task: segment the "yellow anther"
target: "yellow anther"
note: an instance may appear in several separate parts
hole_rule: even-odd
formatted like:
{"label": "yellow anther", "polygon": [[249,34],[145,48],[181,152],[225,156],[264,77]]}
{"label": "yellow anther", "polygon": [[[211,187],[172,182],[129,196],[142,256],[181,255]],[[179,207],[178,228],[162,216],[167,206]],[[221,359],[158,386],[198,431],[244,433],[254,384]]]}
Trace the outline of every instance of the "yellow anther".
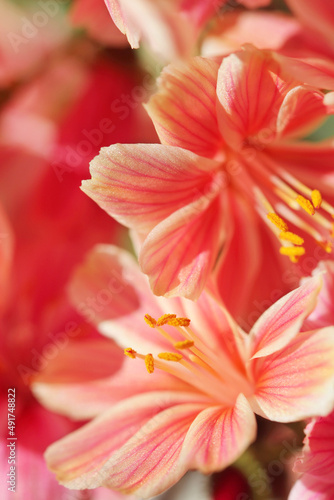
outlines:
{"label": "yellow anther", "polygon": [[289,241],[296,245],[301,245],[304,243],[304,239],[294,233],[290,232],[281,232],[279,236],[280,239],[284,240]]}
{"label": "yellow anther", "polygon": [[147,354],[145,357],[145,362],[146,368],[148,372],[150,374],[154,372],[154,359],[152,354]]}
{"label": "yellow anther", "polygon": [[144,317],[145,322],[152,328],[155,328],[157,324],[157,321],[152,317],[148,314],[147,313]]}
{"label": "yellow anther", "polygon": [[137,358],[136,357],[137,352],[131,348],[125,348],[124,350],[124,354],[129,357],[133,359]]}
{"label": "yellow anther", "polygon": [[275,213],[268,213],[267,215],[268,219],[282,231],[285,232],[288,230],[288,226],[286,222],[280,217]]}
{"label": "yellow anther", "polygon": [[183,340],[185,341],[180,341],[173,344],[176,349],[186,349],[192,347],[194,345],[194,341],[190,340]]}
{"label": "yellow anther", "polygon": [[315,208],[320,208],[321,206],[322,200],[322,196],[320,192],[320,191],[315,189],[315,190],[312,191],[311,196],[312,202]]}
{"label": "yellow anther", "polygon": [[190,325],[190,319],[186,318],[173,318],[169,319],[167,324],[171,326],[176,326],[174,327],[180,326],[184,326],[186,327]]}
{"label": "yellow anther", "polygon": [[298,195],[296,199],[297,203],[310,215],[314,215],[315,214],[315,210],[311,202],[312,201],[310,201],[301,195]]}
{"label": "yellow anther", "polygon": [[166,324],[168,324],[169,319],[171,319],[176,318],[176,314],[165,314],[159,318],[157,322],[157,326],[162,326]]}
{"label": "yellow anther", "polygon": [[305,254],[305,248],[303,247],[294,247],[296,246],[288,247],[284,247],[284,246],[280,248],[280,252],[283,256],[284,255],[291,257],[296,257],[301,256]]}
{"label": "yellow anther", "polygon": [[162,353],[159,353],[158,356],[161,359],[168,361],[172,361],[176,362],[180,361],[183,357],[181,354],[166,352]]}

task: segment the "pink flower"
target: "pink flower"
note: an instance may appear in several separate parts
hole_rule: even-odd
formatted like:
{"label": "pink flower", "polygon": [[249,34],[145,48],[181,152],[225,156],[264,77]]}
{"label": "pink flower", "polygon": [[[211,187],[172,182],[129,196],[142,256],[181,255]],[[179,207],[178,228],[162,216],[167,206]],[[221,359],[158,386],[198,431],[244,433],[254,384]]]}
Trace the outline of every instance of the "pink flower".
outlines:
{"label": "pink flower", "polygon": [[[123,346],[128,357],[115,377],[89,384],[79,381],[67,388],[66,383],[52,383],[61,375],[60,366],[52,365],[35,380],[34,391],[49,408],[80,417],[92,406],[88,393],[93,394],[93,400],[114,404],[84,427],[53,445],[45,452],[48,465],[55,472],[60,483],[74,489],[93,488],[103,485],[114,489],[147,497],[160,493],[179,480],[188,469],[198,469],[206,474],[222,469],[234,461],[256,437],[256,425],[254,412],[268,419],[283,422],[295,421],[315,415],[326,415],[333,409],[334,351],[333,327],[299,333],[305,319],[314,307],[321,282],[317,276],[278,301],[256,322],[248,337],[216,302],[204,292],[197,303],[181,299],[158,299],[150,293],[145,277],[140,273],[131,257],[114,247],[100,246],[89,254],[85,263],[78,269],[71,287],[71,294],[78,308],[87,316],[91,314],[88,305],[104,291],[105,303],[94,317],[100,331]],[[115,272],[119,293],[108,299],[106,292],[111,283],[115,284]]]}
{"label": "pink flower", "polygon": [[306,436],[304,443],[305,443],[302,456],[297,460],[294,467],[296,471],[304,473],[301,479],[297,481],[289,496],[289,500],[298,500],[302,498],[304,500],[332,500],[334,497],[334,481],[333,477],[334,455],[334,411],[329,416],[315,419],[307,425],[305,432]]}
{"label": "pink flower", "polygon": [[[320,328],[333,325],[334,323],[334,309],[333,305],[334,301],[334,261],[321,261],[313,272],[312,275],[322,275],[323,285],[318,297],[317,306],[307,319],[307,327],[311,329]],[[310,278],[305,278],[302,282],[303,282]]]}
{"label": "pink flower", "polygon": [[[329,203],[333,198],[332,142],[317,144],[299,141],[301,137],[327,116],[327,110],[322,93],[291,78],[268,53],[249,47],[227,57],[220,64],[213,59],[195,58],[185,65],[171,65],[165,69],[160,80],[159,90],[146,105],[161,140],[162,145],[113,145],[104,149],[91,164],[92,179],[83,182],[82,189],[113,217],[133,230],[140,246],[139,261],[142,269],[149,277],[153,293],[169,297],[177,295],[197,299],[210,276],[214,276],[220,296],[234,314],[245,313],[251,304],[250,296],[268,298],[269,290],[277,289],[281,296],[288,288],[284,272],[290,265],[289,256],[294,263],[309,249],[319,258],[331,251],[332,214],[334,210]],[[320,200],[314,201],[316,207],[321,204],[321,192],[326,202],[316,209],[310,200],[312,192]],[[316,251],[314,243],[321,245]]]}

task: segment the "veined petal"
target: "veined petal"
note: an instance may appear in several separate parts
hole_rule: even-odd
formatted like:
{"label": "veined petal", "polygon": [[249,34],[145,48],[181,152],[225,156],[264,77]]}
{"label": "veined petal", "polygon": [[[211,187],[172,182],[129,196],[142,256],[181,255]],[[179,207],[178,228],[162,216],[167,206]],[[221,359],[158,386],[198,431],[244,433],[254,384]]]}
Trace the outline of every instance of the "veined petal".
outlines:
{"label": "veined petal", "polygon": [[208,158],[214,156],[221,143],[221,137],[218,128],[216,113],[216,87],[219,64],[213,60],[196,57],[186,64],[171,64],[164,69],[159,80],[159,89],[151,98],[146,107],[148,113],[153,121],[160,139],[163,144],[181,147]]}
{"label": "veined petal", "polygon": [[297,335],[305,319],[312,311],[316,305],[317,297],[322,285],[322,281],[320,276],[315,276],[299,287],[280,299],[268,309],[264,313],[255,324],[251,330],[250,337],[251,357],[256,358],[266,356],[284,347],[289,343],[291,339]]}
{"label": "veined petal", "polygon": [[326,415],[333,409],[334,403],[334,327],[329,327],[317,331],[301,333],[283,349],[264,358],[254,359],[251,365],[255,386],[255,392],[251,405],[255,412],[271,420],[286,422],[301,420],[314,416],[321,416]]}
{"label": "veined petal", "polygon": [[218,197],[221,183],[217,182],[209,193],[175,213],[152,230],[142,247],[139,259],[142,270],[149,276],[151,288],[154,294],[170,297],[177,295],[194,300],[198,298],[205,285],[206,280],[214,264],[223,239],[222,219],[219,208],[220,201]]}
{"label": "veined petal", "polygon": [[204,187],[211,179],[210,172],[218,168],[219,163],[200,157],[189,151],[174,147],[156,144],[148,145],[125,145],[117,144],[106,148],[102,148],[100,153],[91,163],[91,171],[92,179],[83,181],[82,186],[83,191],[95,201],[110,215],[123,224],[140,232],[148,231],[161,221],[180,208],[200,198]]}
{"label": "veined petal", "polygon": [[281,70],[279,65],[269,53],[260,51],[249,45],[246,50],[240,51],[224,58],[218,73],[217,90],[217,112],[220,131],[226,143],[235,150],[239,150],[245,139],[256,139],[257,135],[265,130],[274,133],[272,121],[276,116],[285,95],[294,82],[286,78],[280,79]]}
{"label": "veined petal", "polygon": [[311,476],[312,475],[305,474],[302,478],[297,481],[293,487],[289,495],[288,500],[332,500],[334,497],[334,484],[328,484],[324,482],[319,481],[319,478]]}
{"label": "veined petal", "polygon": [[186,463],[188,468],[195,468],[200,470],[206,474],[215,472],[228,466],[240,456],[255,439],[256,435],[256,423],[255,416],[248,403],[245,397],[241,394],[238,398],[234,407],[230,408],[226,408],[219,406],[210,407],[206,409],[199,414],[191,425],[184,441],[180,458],[180,461]]}
{"label": "veined petal", "polygon": [[[49,361],[47,368],[35,376],[31,387],[36,398],[47,408],[52,411],[69,417],[75,420],[84,420],[93,418],[107,410],[118,401],[143,393],[155,391],[163,391],[194,392],[193,387],[161,370],[157,370],[154,374],[154,382],[142,362],[131,359],[125,356],[123,350],[116,346],[112,341],[102,340],[99,350],[94,346],[94,342],[75,342],[79,346],[68,347],[54,359]],[[104,378],[101,377],[105,371]]]}
{"label": "veined petal", "polygon": [[307,473],[317,477],[319,482],[324,481],[327,483],[332,483],[334,488],[333,474],[334,460],[334,411],[327,416],[315,419],[307,425],[305,431],[306,437],[304,441],[305,445],[301,459],[297,459],[294,465],[294,471]]}
{"label": "veined petal", "polygon": [[334,90],[334,64],[332,59],[327,58],[305,57],[301,59],[282,55],[278,53],[274,53],[273,58],[294,78],[303,83],[322,89]]}
{"label": "veined petal", "polygon": [[193,396],[186,393],[173,394],[172,392],[157,392],[147,395],[135,396],[116,405],[110,410],[83,427],[49,447],[46,453],[46,459],[49,466],[56,474],[60,483],[76,489],[94,488],[103,485],[126,492],[138,490],[138,494],[150,496],[154,494],[158,484],[162,486],[162,491],[182,476],[185,471],[177,468],[174,469],[177,476],[166,477],[163,473],[169,471],[175,463],[185,434],[191,422],[209,401],[205,398],[198,395]]}
{"label": "veined petal", "polygon": [[323,101],[324,95],[320,92],[304,86],[297,86],[288,92],[284,99],[278,114],[277,121],[277,133],[282,136],[301,136],[302,134],[306,135],[306,133],[320,123],[320,121],[326,118],[326,107]]}

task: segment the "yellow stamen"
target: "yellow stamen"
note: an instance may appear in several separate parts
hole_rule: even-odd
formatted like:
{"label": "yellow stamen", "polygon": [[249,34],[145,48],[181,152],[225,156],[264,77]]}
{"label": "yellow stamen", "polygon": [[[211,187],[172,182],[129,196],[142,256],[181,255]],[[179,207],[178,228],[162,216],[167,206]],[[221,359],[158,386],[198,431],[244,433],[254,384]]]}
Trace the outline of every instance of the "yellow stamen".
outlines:
{"label": "yellow stamen", "polygon": [[167,323],[168,325],[177,327],[178,326],[186,327],[190,325],[190,319],[180,317],[182,318],[173,318],[169,319]]}
{"label": "yellow stamen", "polygon": [[194,346],[194,341],[190,340],[183,340],[185,341],[180,341],[173,344],[176,349],[186,349]]}
{"label": "yellow stamen", "polygon": [[319,190],[316,189],[312,191],[311,196],[312,202],[315,208],[320,208],[322,203],[322,196]]}
{"label": "yellow stamen", "polygon": [[159,318],[157,322],[157,326],[162,326],[169,323],[167,322],[171,319],[176,318],[176,314],[165,314]]}
{"label": "yellow stamen", "polygon": [[298,195],[296,199],[297,203],[310,215],[314,215],[315,214],[315,210],[311,202],[307,199],[301,195]]}
{"label": "yellow stamen", "polygon": [[305,248],[303,247],[293,247],[295,246],[289,247],[284,247],[284,246],[280,248],[280,252],[283,256],[284,255],[291,257],[296,257],[301,256],[305,254]]}
{"label": "yellow stamen", "polygon": [[131,348],[125,348],[124,350],[124,354],[129,357],[133,359],[137,358],[136,357],[137,352]]}
{"label": "yellow stamen", "polygon": [[268,213],[267,215],[268,219],[282,231],[285,232],[288,230],[288,226],[284,220],[279,217],[276,213]]}
{"label": "yellow stamen", "polygon": [[152,328],[155,328],[157,324],[157,321],[152,317],[148,314],[147,313],[144,317],[145,322]]}
{"label": "yellow stamen", "polygon": [[176,362],[180,361],[183,357],[181,354],[166,352],[162,353],[159,353],[158,356],[161,359],[168,361],[172,361]]}
{"label": "yellow stamen", "polygon": [[304,239],[294,233],[288,231],[286,232],[282,232],[279,234],[279,238],[283,240],[289,241],[296,245],[301,245],[304,243]]}
{"label": "yellow stamen", "polygon": [[145,362],[146,368],[148,372],[150,374],[154,372],[154,359],[152,354],[147,354],[145,357]]}

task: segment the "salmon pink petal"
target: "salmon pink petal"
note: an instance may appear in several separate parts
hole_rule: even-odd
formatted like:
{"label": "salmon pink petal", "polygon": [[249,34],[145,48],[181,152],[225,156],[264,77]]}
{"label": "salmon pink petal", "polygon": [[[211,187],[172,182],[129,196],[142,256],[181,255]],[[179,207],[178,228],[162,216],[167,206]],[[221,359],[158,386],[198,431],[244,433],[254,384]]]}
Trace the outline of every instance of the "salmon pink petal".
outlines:
{"label": "salmon pink petal", "polygon": [[248,403],[245,397],[241,394],[238,398],[234,407],[230,408],[226,408],[219,406],[210,407],[199,413],[195,420],[191,425],[185,439],[180,457],[180,461],[186,462],[189,468],[193,468],[198,469],[206,474],[212,473],[226,467],[236,460],[248,447],[255,440],[256,434],[256,423],[255,416]]}
{"label": "salmon pink petal", "polygon": [[317,276],[312,278],[295,290],[294,290],[280,299],[268,309],[264,313],[255,324],[250,332],[251,356],[255,358],[266,356],[284,347],[289,343],[291,339],[297,335],[305,319],[312,311],[316,305],[317,296],[321,288],[322,282],[321,277]]}
{"label": "salmon pink petal", "polygon": [[80,429],[52,445],[46,452],[46,460],[51,470],[55,472],[60,483],[75,489],[95,488],[102,485],[128,492],[136,490],[137,494],[150,496],[158,493],[159,486],[163,490],[181,477],[185,471],[175,465],[185,434],[194,418],[208,403],[207,399],[185,393],[156,392],[149,394],[136,396],[117,404],[111,409]]}
{"label": "salmon pink petal", "polygon": [[334,367],[333,363],[334,349],[334,327],[330,327],[312,332],[301,333],[291,341],[287,347],[267,357],[253,360],[251,367],[253,374],[255,386],[255,394],[252,403],[252,407],[255,412],[271,420],[282,422],[302,420],[314,416],[326,415],[333,409],[334,403],[333,385],[334,381]]}
{"label": "salmon pink petal", "polygon": [[217,95],[218,99],[217,110],[218,120],[221,133],[226,143],[235,150],[239,150],[247,136],[251,140],[256,137],[258,133],[264,129],[272,129],[273,111],[281,106],[283,99],[283,94],[287,92],[292,82],[287,79],[280,79],[281,70],[279,64],[266,52],[262,52],[250,46],[245,50],[241,51],[224,58],[218,73],[217,88]]}
{"label": "salmon pink petal", "polygon": [[181,147],[206,157],[213,157],[221,143],[221,137],[219,133],[216,114],[216,86],[219,64],[213,60],[196,57],[186,64],[175,64],[165,67],[159,80],[159,89],[151,98],[146,108],[155,126],[160,139],[163,144]]}
{"label": "salmon pink petal", "polygon": [[110,340],[100,339],[85,341],[73,342],[64,346],[59,352],[58,356],[49,361],[45,369],[34,376],[31,387],[35,396],[44,406],[53,411],[77,420],[82,420],[93,418],[104,411],[110,408],[112,404],[125,398],[138,394],[157,390],[194,391],[189,385],[158,369],[154,376],[154,384],[152,384],[152,378],[141,361],[130,359],[124,355],[123,351]]}
{"label": "salmon pink petal", "polygon": [[284,70],[297,80],[303,83],[322,89],[334,90],[334,62],[328,58],[304,57],[301,59],[291,57],[276,53],[273,57],[284,69]]}
{"label": "salmon pink petal", "polygon": [[107,6],[110,14],[114,22],[121,32],[126,35],[132,48],[138,48],[141,39],[147,43],[153,51],[159,54],[166,60],[175,59],[181,55],[191,52],[196,35],[196,30],[192,25],[185,17],[181,16],[178,7],[178,2],[166,2],[159,0],[155,1],[149,0],[137,0],[134,2],[131,0],[104,0]]}
{"label": "salmon pink petal", "polygon": [[334,484],[330,484],[323,482],[319,481],[319,478],[311,476],[312,475],[305,474],[302,478],[297,481],[293,487],[289,495],[288,500],[332,500],[334,497]]}
{"label": "salmon pink petal", "polygon": [[185,297],[194,300],[198,298],[204,287],[206,280],[214,265],[223,237],[222,219],[220,212],[218,195],[220,190],[220,184],[218,181],[210,192],[194,202],[176,212],[153,229],[146,239],[142,247],[139,258],[140,265],[144,273],[148,274],[153,294],[170,297],[176,295]]}
{"label": "salmon pink petal", "polygon": [[334,456],[334,411],[330,415],[316,419],[307,425],[305,432],[306,436],[305,441],[305,445],[301,459],[297,459],[294,466],[294,471],[307,473],[317,477],[319,481],[324,481],[328,483],[334,483],[333,478]]}
{"label": "salmon pink petal", "polygon": [[326,107],[323,101],[324,95],[320,92],[304,86],[297,86],[287,93],[278,114],[277,121],[277,133],[282,136],[300,136],[305,134],[318,126],[320,121],[326,118]]}
{"label": "salmon pink petal", "polygon": [[219,166],[218,162],[200,157],[189,151],[174,147],[155,144],[151,145],[125,145],[117,144],[101,150],[100,154],[91,162],[91,171],[92,179],[82,183],[82,190],[95,201],[110,215],[123,224],[140,232],[148,231],[176,210],[200,198],[204,187],[211,179],[210,172]]}
{"label": "salmon pink petal", "polygon": [[167,301],[161,299],[159,304],[150,289],[147,277],[140,270],[137,262],[131,254],[117,247],[109,245],[97,245],[92,251],[88,253],[84,262],[75,272],[69,288],[70,296],[74,305],[87,320],[95,324],[102,334],[117,341],[123,348],[130,347],[146,352],[160,352],[168,347],[170,350],[170,344],[145,323],[144,316],[148,314],[157,319],[167,311],[183,317],[183,312],[179,299],[175,299]]}

